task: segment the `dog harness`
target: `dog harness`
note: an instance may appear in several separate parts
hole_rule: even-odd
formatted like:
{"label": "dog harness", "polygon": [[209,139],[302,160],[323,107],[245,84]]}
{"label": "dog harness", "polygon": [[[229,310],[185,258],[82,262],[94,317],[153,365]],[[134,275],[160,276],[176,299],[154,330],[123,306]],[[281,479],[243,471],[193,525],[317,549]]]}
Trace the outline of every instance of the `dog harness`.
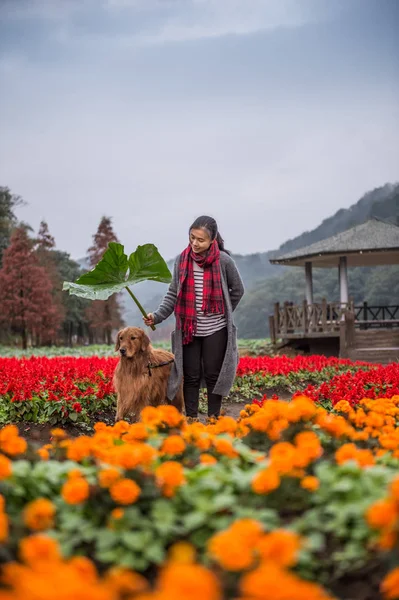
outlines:
{"label": "dog harness", "polygon": [[152,374],[151,369],[157,368],[161,367],[166,366],[174,362],[174,359],[170,359],[169,361],[165,361],[157,364],[154,364],[148,363],[147,369],[148,367],[148,374],[151,378]]}

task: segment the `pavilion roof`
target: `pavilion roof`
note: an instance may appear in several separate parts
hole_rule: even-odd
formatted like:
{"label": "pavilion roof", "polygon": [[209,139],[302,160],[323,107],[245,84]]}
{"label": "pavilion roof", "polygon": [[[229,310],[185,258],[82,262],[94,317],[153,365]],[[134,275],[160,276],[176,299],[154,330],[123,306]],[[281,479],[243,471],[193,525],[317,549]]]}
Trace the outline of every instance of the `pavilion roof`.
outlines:
{"label": "pavilion roof", "polygon": [[399,226],[378,219],[374,217],[369,220],[335,235],[310,245],[285,254],[277,255],[269,260],[273,264],[296,266],[302,266],[307,262],[312,262],[315,267],[333,267],[338,265],[340,256],[347,256],[348,266],[367,266],[389,264],[399,264]]}

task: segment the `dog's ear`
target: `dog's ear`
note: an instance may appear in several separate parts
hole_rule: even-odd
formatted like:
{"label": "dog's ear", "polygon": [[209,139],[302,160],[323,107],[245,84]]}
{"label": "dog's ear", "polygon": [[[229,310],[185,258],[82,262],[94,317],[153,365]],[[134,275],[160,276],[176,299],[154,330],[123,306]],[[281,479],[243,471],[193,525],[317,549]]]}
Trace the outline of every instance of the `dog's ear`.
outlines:
{"label": "dog's ear", "polygon": [[117,336],[115,342],[115,352],[117,352],[119,350],[120,346],[120,335],[122,330],[119,330],[117,334]]}
{"label": "dog's ear", "polygon": [[146,332],[142,331],[141,338],[141,352],[146,352],[150,344],[150,341],[148,337],[145,333]]}

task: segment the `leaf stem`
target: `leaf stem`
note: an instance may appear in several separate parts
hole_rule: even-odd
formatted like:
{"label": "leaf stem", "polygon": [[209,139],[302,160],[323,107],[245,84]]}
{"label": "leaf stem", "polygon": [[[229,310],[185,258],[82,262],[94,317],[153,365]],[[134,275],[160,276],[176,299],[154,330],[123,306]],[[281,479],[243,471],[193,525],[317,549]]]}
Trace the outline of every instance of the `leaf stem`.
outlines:
{"label": "leaf stem", "polygon": [[[142,314],[145,318],[148,318],[148,316],[146,312],[138,300],[127,285],[125,288],[136,304]],[[153,331],[156,329],[154,325],[152,325],[150,326]]]}

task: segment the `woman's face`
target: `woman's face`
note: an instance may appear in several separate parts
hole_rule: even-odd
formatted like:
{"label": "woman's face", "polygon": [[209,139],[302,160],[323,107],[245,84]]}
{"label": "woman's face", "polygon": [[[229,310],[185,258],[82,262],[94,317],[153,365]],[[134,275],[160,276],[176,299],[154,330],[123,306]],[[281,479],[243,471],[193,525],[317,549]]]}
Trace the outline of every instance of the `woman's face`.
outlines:
{"label": "woman's face", "polygon": [[201,229],[191,229],[189,236],[189,242],[192,249],[194,253],[198,254],[202,254],[206,252],[209,248],[212,242],[211,238],[208,232],[204,229],[200,228]]}

